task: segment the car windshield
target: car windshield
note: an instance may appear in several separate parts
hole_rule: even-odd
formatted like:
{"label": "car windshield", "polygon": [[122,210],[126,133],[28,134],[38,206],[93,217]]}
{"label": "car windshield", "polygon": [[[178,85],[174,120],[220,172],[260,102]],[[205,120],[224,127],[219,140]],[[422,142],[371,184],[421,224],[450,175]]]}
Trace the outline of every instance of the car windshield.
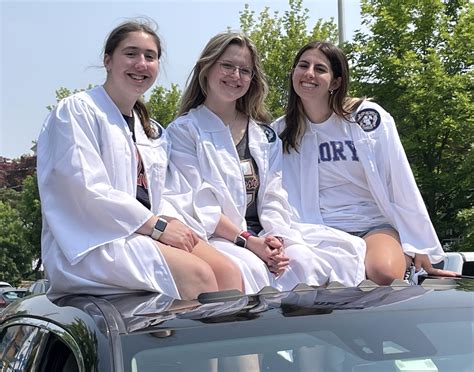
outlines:
{"label": "car windshield", "polygon": [[313,306],[301,305],[301,297],[297,301],[281,302],[271,310],[259,312],[258,307],[246,311],[225,315],[209,316],[195,320],[196,324],[177,329],[163,327],[146,334],[133,334],[123,337],[123,346],[128,370],[133,372],[168,371],[256,370],[261,371],[395,371],[454,371],[465,372],[472,371],[474,356],[473,338],[474,330],[472,307],[464,306],[449,309],[442,308],[444,293],[438,293],[434,303],[429,296],[421,296],[400,307],[407,299],[402,299],[394,304],[383,303],[384,294],[380,292],[372,294],[383,302],[381,306],[370,307],[362,306],[362,299],[338,302],[338,307],[328,303],[326,298],[313,299]]}

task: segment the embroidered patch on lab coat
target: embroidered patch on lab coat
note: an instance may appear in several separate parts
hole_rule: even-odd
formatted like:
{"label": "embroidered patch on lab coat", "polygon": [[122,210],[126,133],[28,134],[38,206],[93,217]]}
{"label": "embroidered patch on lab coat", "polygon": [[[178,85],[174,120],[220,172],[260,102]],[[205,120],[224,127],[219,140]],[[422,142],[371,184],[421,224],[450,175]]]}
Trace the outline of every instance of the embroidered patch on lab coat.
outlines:
{"label": "embroidered patch on lab coat", "polygon": [[359,125],[365,132],[369,132],[374,130],[379,127],[381,120],[380,114],[376,110],[369,108],[359,111],[356,115],[356,120]]}
{"label": "embroidered patch on lab coat", "polygon": [[155,120],[151,119],[150,120],[150,125],[153,130],[153,134],[151,138],[153,139],[157,139],[161,137],[163,131],[161,127]]}
{"label": "embroidered patch on lab coat", "polygon": [[258,125],[261,127],[265,134],[269,143],[275,142],[276,138],[276,134],[274,130],[270,127],[268,125],[260,124],[262,125]]}

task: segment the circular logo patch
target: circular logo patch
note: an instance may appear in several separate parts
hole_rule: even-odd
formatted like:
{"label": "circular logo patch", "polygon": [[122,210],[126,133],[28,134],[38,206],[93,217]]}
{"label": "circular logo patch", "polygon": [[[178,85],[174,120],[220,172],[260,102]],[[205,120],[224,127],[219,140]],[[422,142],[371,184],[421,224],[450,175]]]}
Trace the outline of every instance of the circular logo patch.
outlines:
{"label": "circular logo patch", "polygon": [[369,109],[364,109],[360,111],[356,114],[356,120],[359,125],[365,132],[369,132],[375,130],[380,125],[381,119],[380,115],[376,110],[368,108]]}
{"label": "circular logo patch", "polygon": [[274,130],[270,127],[268,125],[262,124],[260,126],[263,130],[266,136],[269,143],[275,142],[276,138],[276,134]]}
{"label": "circular logo patch", "polygon": [[163,131],[161,127],[157,122],[152,119],[150,119],[150,125],[153,131],[152,139],[157,139],[161,137]]}

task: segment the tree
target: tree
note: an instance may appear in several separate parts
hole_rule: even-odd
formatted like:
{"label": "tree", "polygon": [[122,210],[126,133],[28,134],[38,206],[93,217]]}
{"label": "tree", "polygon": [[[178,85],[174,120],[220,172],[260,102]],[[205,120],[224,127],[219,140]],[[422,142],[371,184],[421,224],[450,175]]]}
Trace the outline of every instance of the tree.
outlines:
{"label": "tree", "polygon": [[26,272],[31,271],[31,266],[32,258],[26,241],[24,236],[22,223],[18,211],[14,209],[7,204],[0,201],[0,280],[9,282],[13,285],[18,285]]}
{"label": "tree", "polygon": [[36,172],[32,175],[27,177],[23,182],[23,189],[20,200],[17,207],[22,224],[23,231],[25,242],[28,246],[24,247],[29,251],[29,257],[31,257],[37,261],[37,265],[33,270],[35,278],[37,277],[41,264],[41,240],[42,220],[41,207]]}
{"label": "tree", "polygon": [[461,241],[453,247],[460,251],[472,251],[474,246],[474,207],[470,207],[472,208],[460,210],[457,215],[458,222],[462,225],[463,229],[462,229],[464,233]]}
{"label": "tree", "polygon": [[25,177],[35,172],[36,166],[36,156],[22,155],[20,158],[6,161],[0,162],[0,171],[1,175],[0,180],[0,188],[6,188],[18,191],[21,191],[22,187],[22,182]]}
{"label": "tree", "polygon": [[153,89],[149,99],[147,103],[147,107],[149,111],[150,117],[156,120],[165,127],[176,117],[178,106],[179,101],[181,96],[181,92],[176,84],[172,84],[170,89],[167,89],[161,86],[158,86]]}
{"label": "tree", "polygon": [[473,206],[467,195],[473,190],[472,177],[466,178],[473,171],[466,160],[472,155],[474,138],[473,106],[472,101],[473,61],[473,43],[474,7],[468,0],[406,0],[402,1],[362,0],[363,23],[371,31],[367,34],[357,32],[353,42],[347,46],[352,64],[354,94],[372,96],[394,116],[403,143],[429,212],[441,239],[463,232],[453,230],[458,210]]}
{"label": "tree", "polygon": [[327,40],[335,43],[337,39],[337,29],[333,20],[323,22],[320,18],[308,31],[309,10],[302,7],[303,0],[289,0],[289,10],[280,15],[277,11],[271,17],[268,6],[255,19],[255,12],[250,10],[248,3],[240,14],[241,29],[250,37],[255,44],[262,60],[263,67],[267,75],[270,88],[269,94],[266,102],[273,116],[277,117],[283,114],[286,101],[288,85],[288,78],[294,56],[301,47],[311,40]]}

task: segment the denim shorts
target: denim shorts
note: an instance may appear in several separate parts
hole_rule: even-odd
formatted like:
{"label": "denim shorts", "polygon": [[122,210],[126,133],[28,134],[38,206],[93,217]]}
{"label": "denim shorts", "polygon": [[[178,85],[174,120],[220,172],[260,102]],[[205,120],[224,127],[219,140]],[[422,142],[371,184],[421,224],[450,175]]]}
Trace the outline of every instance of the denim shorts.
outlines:
{"label": "denim shorts", "polygon": [[387,223],[382,224],[378,225],[377,225],[368,229],[363,231],[353,232],[348,232],[349,234],[363,238],[369,234],[380,230],[392,230],[396,232],[396,231],[393,227],[393,226]]}

